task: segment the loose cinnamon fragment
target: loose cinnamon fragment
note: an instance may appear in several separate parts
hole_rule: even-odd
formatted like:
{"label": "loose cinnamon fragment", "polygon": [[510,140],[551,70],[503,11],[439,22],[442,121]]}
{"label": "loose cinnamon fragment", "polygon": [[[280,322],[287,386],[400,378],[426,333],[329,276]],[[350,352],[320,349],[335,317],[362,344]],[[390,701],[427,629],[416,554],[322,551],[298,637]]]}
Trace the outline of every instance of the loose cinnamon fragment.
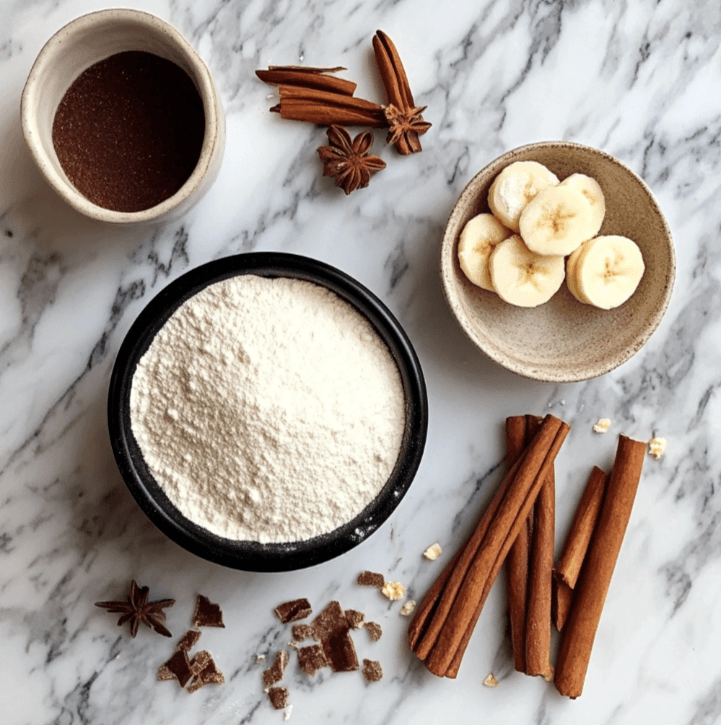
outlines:
{"label": "loose cinnamon fragment", "polygon": [[353,629],[359,629],[363,627],[365,622],[365,617],[364,613],[356,610],[352,610],[348,609],[345,613],[349,626]]}
{"label": "loose cinnamon fragment", "polygon": [[192,625],[198,627],[213,627],[224,628],[223,618],[221,609],[219,605],[211,602],[208,598],[202,595],[198,595],[197,599],[195,612],[193,616]]}
{"label": "loose cinnamon fragment", "polygon": [[439,591],[434,585],[419,609],[409,628],[409,641],[411,648],[431,672],[439,676],[456,677],[465,650],[493,582],[511,546],[527,518],[569,429],[568,425],[549,414],[545,419],[533,441],[522,456],[505,477],[474,532],[464,546],[459,556],[454,558],[450,571],[446,569],[440,578],[444,582]]}
{"label": "loose cinnamon fragment", "polygon": [[319,641],[332,670],[336,672],[354,671],[359,669],[358,661],[353,642],[349,634],[349,625],[344,612],[337,601],[331,601],[326,607],[315,619],[312,624],[314,638]]}
{"label": "loose cinnamon fragment", "polygon": [[263,672],[263,683],[266,688],[271,686],[282,680],[284,675],[285,670],[289,659],[287,651],[281,650],[276,654],[276,658],[272,666]]}
{"label": "loose cinnamon fragment", "polygon": [[620,436],[615,460],[607,485],[600,512],[576,587],[573,603],[561,635],[554,682],[559,692],[574,699],[581,695],[595,637],[607,593],[630,517],[639,483],[646,449],[645,443]]}
{"label": "loose cinnamon fragment", "polygon": [[193,648],[199,639],[202,633],[197,630],[188,630],[181,638],[176,646],[176,649],[188,651]]}
{"label": "loose cinnamon fragment", "polygon": [[290,85],[319,90],[329,91],[345,95],[352,96],[357,86],[354,82],[328,75],[344,68],[325,69],[321,68],[308,68],[296,66],[272,66],[267,70],[256,70],[257,77],[262,81],[270,85]]}
{"label": "loose cinnamon fragment", "polygon": [[268,696],[274,709],[284,709],[288,704],[289,693],[287,688],[279,687],[274,687],[269,689]]}
{"label": "loose cinnamon fragment", "polygon": [[318,148],[318,153],[323,163],[324,170],[323,175],[334,179],[337,185],[342,188],[346,195],[357,189],[367,187],[372,175],[385,168],[386,164],[377,156],[368,153],[373,144],[373,134],[368,131],[358,134],[352,141],[349,133],[340,126],[333,125],[328,128],[327,134],[329,141],[328,145]]}
{"label": "loose cinnamon fragment", "polygon": [[283,624],[306,618],[312,613],[312,609],[308,599],[302,598],[292,601],[286,602],[276,607],[274,611]]}
{"label": "loose cinnamon fragment", "polygon": [[382,679],[383,673],[380,662],[374,660],[364,659],[362,672],[365,680],[370,683],[379,681]]}
{"label": "loose cinnamon fragment", "polygon": [[225,682],[223,673],[218,669],[216,664],[211,655],[208,651],[203,650],[195,655],[191,661],[191,666],[194,676],[187,689],[189,693],[193,692],[208,684],[222,684]]}
{"label": "loose cinnamon fragment", "polygon": [[321,646],[317,644],[311,646],[305,647],[298,650],[298,659],[300,668],[310,676],[314,676],[317,671],[329,665],[328,660]]}
{"label": "loose cinnamon fragment", "polygon": [[298,625],[293,625],[292,632],[293,640],[297,642],[301,642],[308,639],[312,638],[312,629],[310,625],[304,624],[300,624]]}
{"label": "loose cinnamon fragment", "polygon": [[395,145],[398,152],[403,155],[422,151],[419,136],[427,132],[431,126],[421,115],[426,107],[416,107],[405,70],[395,45],[386,34],[378,30],[373,39],[373,46],[376,61],[389,102],[384,111],[390,130],[386,141]]}
{"label": "loose cinnamon fragment", "polygon": [[362,571],[357,578],[357,584],[364,586],[368,586],[380,588],[384,587],[385,581],[384,576],[379,573],[368,571]]}
{"label": "loose cinnamon fragment", "polygon": [[373,641],[379,641],[382,636],[382,629],[381,625],[375,622],[368,622],[365,624],[365,628],[372,640]]}
{"label": "loose cinnamon fragment", "polygon": [[171,658],[163,664],[159,670],[158,675],[159,680],[177,679],[181,687],[184,687],[194,674],[189,660],[187,654],[184,650],[177,650]]}

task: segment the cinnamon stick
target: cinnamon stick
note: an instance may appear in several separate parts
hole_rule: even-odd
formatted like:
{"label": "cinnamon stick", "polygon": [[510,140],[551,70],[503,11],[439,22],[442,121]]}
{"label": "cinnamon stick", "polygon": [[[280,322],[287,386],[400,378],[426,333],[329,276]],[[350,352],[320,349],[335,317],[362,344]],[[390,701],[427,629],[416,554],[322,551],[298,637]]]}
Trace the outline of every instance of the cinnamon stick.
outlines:
{"label": "cinnamon stick", "polygon": [[[555,528],[555,474],[551,465],[533,508],[533,522],[529,564],[525,647],[526,651],[526,673],[533,676],[541,676],[548,680],[552,680],[553,672],[550,661],[551,632],[552,578],[554,558]],[[533,416],[527,416],[527,433],[531,436],[539,425],[538,419]]]}
{"label": "cinnamon stick", "polygon": [[358,84],[351,81],[326,74],[340,69],[301,68],[292,66],[273,66],[266,70],[256,70],[256,76],[262,81],[270,85],[298,86],[305,88],[335,92],[343,95],[352,96]]}
{"label": "cinnamon stick", "polygon": [[600,510],[608,476],[599,467],[593,467],[576,510],[565,542],[554,571],[554,589],[553,616],[555,625],[559,632],[562,630],[573,598],[573,593]]}
{"label": "cinnamon stick", "polygon": [[[528,570],[532,516],[528,517],[526,526],[522,527],[516,540],[509,551],[506,563],[506,585],[510,637],[515,669],[521,672],[526,672],[525,644],[526,640],[526,617]],[[506,466],[508,471],[520,456],[527,442],[526,437],[527,429],[525,416],[511,416],[506,419]]]}
{"label": "cinnamon stick", "polygon": [[554,682],[559,692],[574,699],[581,695],[594,641],[608,589],[630,517],[639,482],[645,454],[645,443],[620,436],[615,461],[608,482],[600,512],[577,584],[573,603],[561,636]]}
{"label": "cinnamon stick", "polygon": [[439,676],[455,677],[466,647],[494,580],[520,530],[524,526],[538,493],[569,430],[568,425],[550,415],[545,419],[533,441],[506,476],[476,529],[463,548],[451,572],[443,572],[444,586],[431,588],[431,601],[424,600],[409,628],[409,642],[413,650],[431,672]]}
{"label": "cinnamon stick", "polygon": [[270,109],[273,112],[279,112],[282,118],[326,125],[359,126],[382,128],[388,125],[384,112],[380,105],[361,99],[335,92],[285,85],[279,86],[280,103]]}

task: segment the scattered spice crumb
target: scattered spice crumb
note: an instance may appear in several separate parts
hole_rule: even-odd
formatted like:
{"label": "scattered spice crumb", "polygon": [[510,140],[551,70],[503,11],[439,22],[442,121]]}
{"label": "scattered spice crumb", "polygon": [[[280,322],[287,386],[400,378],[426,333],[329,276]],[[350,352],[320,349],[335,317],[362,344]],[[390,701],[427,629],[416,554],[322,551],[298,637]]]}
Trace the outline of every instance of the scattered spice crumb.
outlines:
{"label": "scattered spice crumb", "polygon": [[383,676],[382,668],[380,662],[373,660],[364,659],[362,672],[364,677],[367,682],[376,682],[381,680]]}
{"label": "scattered spice crumb", "polygon": [[181,638],[176,646],[176,649],[181,650],[188,651],[192,649],[198,641],[202,633],[197,630],[188,630]]}
{"label": "scattered spice crumb", "polygon": [[208,651],[204,650],[195,655],[191,663],[191,668],[193,671],[194,677],[187,689],[189,693],[193,692],[208,684],[222,684],[225,682],[223,673],[218,668],[211,655]]}
{"label": "scattered spice crumb", "polygon": [[383,575],[379,573],[368,571],[362,571],[357,578],[357,584],[364,586],[368,586],[382,588],[385,583],[385,579]]}
{"label": "scattered spice crumb", "polygon": [[256,663],[259,663],[265,660],[266,655],[264,654],[257,654],[256,657]]}
{"label": "scattered spice crumb", "polygon": [[366,622],[365,627],[371,637],[372,641],[377,641],[381,639],[382,633],[382,627],[378,623],[374,622]]}
{"label": "scattered spice crumb", "polygon": [[162,681],[176,678],[180,685],[183,689],[194,673],[189,660],[187,654],[184,650],[177,650],[170,659],[165,662],[160,668],[158,672],[158,679]]}
{"label": "scattered spice crumb", "polygon": [[326,607],[315,619],[312,624],[313,636],[321,645],[332,670],[336,672],[354,671],[359,669],[359,665],[353,642],[349,634],[350,629],[346,615],[338,602],[333,600]]}
{"label": "scattered spice crumb", "polygon": [[283,678],[285,669],[288,663],[288,653],[282,649],[276,655],[276,659],[272,666],[263,672],[263,683],[265,687],[269,687],[282,680]]}
{"label": "scattered spice crumb", "polygon": [[283,718],[286,722],[290,719],[293,709],[293,705],[288,705],[284,713]]}
{"label": "scattered spice crumb", "polygon": [[314,676],[317,671],[329,665],[328,661],[321,645],[316,644],[311,646],[305,647],[298,650],[298,660],[300,668],[310,676]]}
{"label": "scattered spice crumb", "polygon": [[287,602],[280,605],[274,610],[280,621],[284,624],[306,618],[312,613],[312,609],[308,599],[303,598]]}
{"label": "scattered spice crumb", "polygon": [[354,610],[348,609],[350,610],[346,610],[346,616],[349,626],[353,629],[359,629],[363,627],[365,621],[365,617],[364,613]]}
{"label": "scattered spice crumb", "polygon": [[273,707],[278,710],[286,708],[288,704],[288,692],[287,688],[281,687],[273,687],[268,692],[268,696]]}
{"label": "scattered spice crumb", "polygon": [[649,454],[657,460],[665,453],[667,442],[665,438],[655,437],[649,441],[648,446],[648,450]]}
{"label": "scattered spice crumb", "polygon": [[195,612],[193,616],[192,624],[196,627],[213,627],[224,628],[222,612],[219,605],[211,602],[208,598],[202,595],[198,595],[197,599]]}
{"label": "scattered spice crumb", "polygon": [[381,593],[391,600],[397,600],[402,599],[405,595],[405,587],[400,582],[394,581],[388,581],[382,586]]}
{"label": "scattered spice crumb", "polygon": [[293,640],[297,643],[311,638],[313,632],[311,626],[307,624],[300,624],[298,625],[293,625],[292,632]]}
{"label": "scattered spice crumb", "polygon": [[415,610],[416,606],[416,601],[409,598],[403,605],[400,610],[400,614],[403,616],[409,616]]}
{"label": "scattered spice crumb", "polygon": [[601,418],[593,427],[593,432],[601,434],[605,433],[611,428],[611,420],[607,418]]}
{"label": "scattered spice crumb", "polygon": [[488,687],[497,687],[499,683],[495,676],[491,673],[483,680],[483,684]]}
{"label": "scattered spice crumb", "polygon": [[423,553],[424,557],[429,560],[434,561],[438,559],[442,553],[442,549],[439,543],[436,542],[425,550]]}

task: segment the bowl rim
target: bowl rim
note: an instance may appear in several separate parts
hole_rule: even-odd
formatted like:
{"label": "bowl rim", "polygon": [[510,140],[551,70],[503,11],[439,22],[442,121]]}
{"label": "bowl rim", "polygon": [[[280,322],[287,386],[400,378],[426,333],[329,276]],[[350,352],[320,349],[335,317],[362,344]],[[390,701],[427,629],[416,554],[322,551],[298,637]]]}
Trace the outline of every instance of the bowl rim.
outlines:
{"label": "bowl rim", "polygon": [[[216,259],[186,272],[161,290],[143,309],[125,336],[116,358],[109,385],[107,415],[111,446],[122,478],[141,509],[155,525],[173,541],[197,556],[230,568],[261,572],[287,571],[312,566],[339,556],[363,541],[391,515],[407,492],[421,462],[427,434],[428,410],[426,386],[419,360],[406,333],[384,303],[359,282],[343,272],[323,262],[299,255],[277,252],[252,252]],[[334,292],[367,319],[387,346],[398,367],[405,394],[405,429],[399,457],[388,480],[376,498],[350,521],[330,533],[299,542],[266,544],[222,538],[185,518],[168,498],[148,470],[132,432],[129,407],[130,389],[137,364],[162,326],[182,303],[209,285],[242,274],[254,274],[267,277],[291,277],[316,283]]]}
{"label": "bowl rim", "polygon": [[[22,92],[20,114],[23,134],[34,161],[49,184],[75,210],[95,220],[117,224],[149,223],[158,221],[188,200],[200,186],[210,170],[220,133],[221,120],[218,110],[218,97],[210,71],[204,61],[186,38],[172,25],[158,16],[141,10],[126,8],[109,8],[86,13],[65,24],[48,39],[34,61]],[[64,52],[76,34],[86,30],[122,21],[134,23],[166,37],[182,55],[192,70],[191,79],[196,86],[203,105],[205,117],[205,130],[199,158],[190,176],[174,194],[153,207],[135,212],[116,211],[98,205],[86,198],[66,179],[57,172],[41,139],[35,114],[39,79],[46,68],[52,64],[59,53]]]}
{"label": "bowl rim", "polygon": [[[441,276],[445,299],[461,328],[473,344],[499,365],[523,377],[544,382],[565,383],[586,381],[603,375],[625,363],[643,347],[658,327],[669,305],[676,275],[676,260],[672,234],[667,221],[650,187],[628,166],[612,155],[600,149],[576,142],[555,140],[530,143],[510,149],[484,166],[466,185],[452,209],[445,226],[440,250],[441,262]],[[527,364],[517,362],[501,353],[470,325],[452,281],[454,277],[453,255],[458,234],[452,233],[451,228],[466,206],[477,198],[475,187],[477,180],[495,169],[496,174],[513,161],[518,154],[554,148],[569,148],[597,155],[629,174],[640,186],[647,196],[650,205],[660,220],[664,232],[665,248],[668,254],[669,263],[661,304],[648,319],[640,335],[624,351],[591,372],[585,371],[573,374],[540,372]]]}

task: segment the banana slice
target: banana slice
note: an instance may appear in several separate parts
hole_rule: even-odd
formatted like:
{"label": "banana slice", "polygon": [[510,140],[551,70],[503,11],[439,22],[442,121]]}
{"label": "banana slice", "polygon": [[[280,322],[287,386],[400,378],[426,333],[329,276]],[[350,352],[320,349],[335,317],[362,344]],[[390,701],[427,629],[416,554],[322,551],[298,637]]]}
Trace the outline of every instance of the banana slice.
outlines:
{"label": "banana slice", "polygon": [[470,281],[486,290],[495,291],[493,286],[488,268],[488,261],[490,256],[497,244],[511,236],[512,232],[501,224],[492,214],[484,213],[469,220],[461,233],[458,246],[458,257],[461,268]]}
{"label": "banana slice", "polygon": [[640,249],[632,240],[622,236],[600,236],[589,241],[575,262],[574,273],[579,299],[602,309],[611,309],[619,306],[629,299],[637,288],[644,273],[645,267]]}
{"label": "banana slice", "polygon": [[492,212],[504,225],[517,233],[519,232],[519,220],[521,213],[525,207],[536,195],[540,190],[559,184],[559,179],[548,169],[540,163],[532,161],[512,163],[501,171],[494,181],[489,190],[488,202]]}
{"label": "banana slice", "polygon": [[577,283],[577,271],[578,261],[584,252],[588,249],[590,242],[585,242],[572,253],[566,260],[566,284],[573,296],[580,302],[586,304],[590,304],[588,300],[581,293]]}
{"label": "banana slice", "polygon": [[576,189],[587,199],[591,207],[591,223],[587,231],[589,240],[597,235],[602,225],[605,215],[606,206],[605,201],[605,197],[601,188],[597,181],[591,177],[578,173],[570,175],[558,185],[562,187],[567,186]]}
{"label": "banana slice", "polygon": [[520,218],[520,235],[531,251],[541,255],[564,256],[571,254],[585,241],[589,240],[588,231],[592,227],[591,216],[591,207],[586,198],[580,191],[572,186],[558,186],[542,189],[524,209]]}
{"label": "banana slice", "polygon": [[548,301],[559,288],[565,276],[564,260],[563,256],[540,256],[530,251],[517,234],[498,244],[490,257],[489,266],[491,277],[496,291],[502,299],[510,304],[523,307],[535,307]]}

